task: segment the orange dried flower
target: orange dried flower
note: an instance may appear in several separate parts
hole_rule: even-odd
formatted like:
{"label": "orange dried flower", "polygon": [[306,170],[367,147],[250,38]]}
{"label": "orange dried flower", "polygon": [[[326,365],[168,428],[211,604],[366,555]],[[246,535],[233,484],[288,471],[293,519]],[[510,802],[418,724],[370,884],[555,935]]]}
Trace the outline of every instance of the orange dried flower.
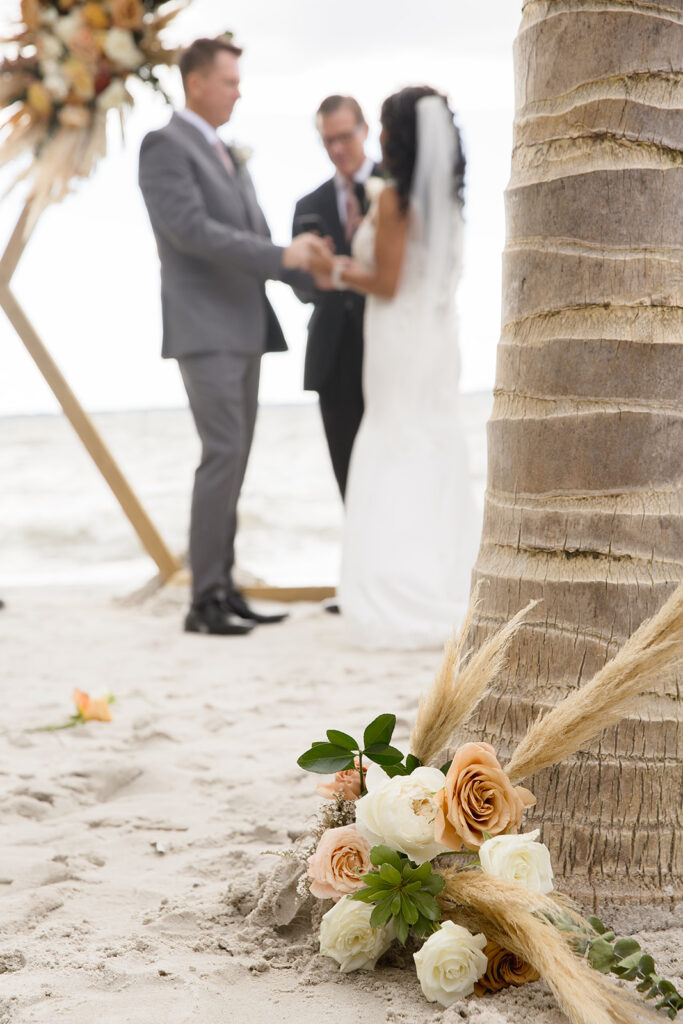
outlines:
{"label": "orange dried flower", "polygon": [[526,983],[539,980],[540,974],[529,964],[516,955],[491,940],[488,939],[484,952],[488,960],[487,970],[474,985],[474,995],[481,996],[487,993],[494,993],[504,988],[513,986],[518,987]]}
{"label": "orange dried flower", "polygon": [[142,26],[144,13],[144,8],[140,0],[113,0],[111,7],[113,24],[118,27],[131,30],[138,29]]}
{"label": "orange dried flower", "polygon": [[95,29],[106,29],[109,25],[109,15],[101,4],[91,0],[83,6],[81,13],[84,21],[89,27]]}

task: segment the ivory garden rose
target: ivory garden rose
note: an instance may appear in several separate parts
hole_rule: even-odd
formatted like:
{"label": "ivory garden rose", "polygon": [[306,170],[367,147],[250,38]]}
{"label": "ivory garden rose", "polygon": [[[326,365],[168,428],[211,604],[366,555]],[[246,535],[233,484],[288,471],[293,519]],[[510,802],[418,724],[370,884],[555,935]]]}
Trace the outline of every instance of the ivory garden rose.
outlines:
{"label": "ivory garden rose", "polygon": [[435,837],[450,850],[459,851],[463,845],[469,850],[477,850],[485,840],[485,832],[495,836],[509,830],[516,832],[520,826],[524,810],[537,802],[531,792],[522,787],[514,787],[498,761],[493,746],[484,742],[466,744],[457,751],[446,776],[444,786],[436,798],[437,812],[435,827]]}
{"label": "ivory garden rose", "polygon": [[345,898],[341,900],[323,916],[320,928],[320,954],[333,958],[340,966],[340,972],[347,973],[356,970],[374,970],[377,960],[390,946],[394,936],[393,928],[388,926],[375,929],[370,925],[371,907]]}
{"label": "ivory garden rose", "polygon": [[393,850],[405,854],[418,865],[431,860],[448,849],[435,836],[435,822],[437,810],[433,795],[443,786],[444,778],[439,768],[419,767],[407,776],[395,776],[372,786],[369,792],[356,802],[356,827],[372,846],[384,844]]}
{"label": "ivory garden rose", "polygon": [[472,993],[476,982],[487,970],[487,958],[484,952],[487,940],[482,933],[473,935],[466,928],[446,920],[437,931],[429,937],[422,947],[414,956],[418,978],[424,994],[429,1002],[438,1002],[446,1008],[457,1000]]}
{"label": "ivory garden rose", "polygon": [[341,897],[357,891],[366,885],[360,877],[372,869],[369,843],[358,832],[354,824],[326,830],[319,842],[315,852],[309,859],[308,876],[312,879],[310,890],[313,896],[320,899],[331,899],[338,901]]}
{"label": "ivory garden rose", "polygon": [[505,835],[492,838],[483,843],[479,851],[479,857],[482,870],[487,874],[521,884],[532,890],[545,894],[553,891],[553,873],[549,851],[544,844],[537,842],[541,831],[535,830],[529,833],[518,835]]}

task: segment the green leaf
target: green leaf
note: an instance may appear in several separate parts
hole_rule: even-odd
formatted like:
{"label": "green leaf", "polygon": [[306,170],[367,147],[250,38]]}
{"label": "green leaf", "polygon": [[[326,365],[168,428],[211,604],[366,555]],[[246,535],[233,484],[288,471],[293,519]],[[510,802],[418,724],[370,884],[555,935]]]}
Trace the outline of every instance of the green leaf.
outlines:
{"label": "green leaf", "polygon": [[382,714],[373,720],[365,729],[363,743],[365,748],[376,743],[389,744],[396,724],[396,716],[392,714]]}
{"label": "green leaf", "polygon": [[418,919],[419,915],[418,909],[410,896],[409,896],[402,890],[400,895],[401,911],[403,918],[411,925],[415,923]]}
{"label": "green leaf", "polygon": [[353,767],[353,759],[345,749],[334,744],[326,743],[319,743],[312,747],[298,758],[297,763],[303,769],[312,772],[322,774],[330,774]]}
{"label": "green leaf", "polygon": [[387,765],[382,765],[384,771],[387,776],[391,778],[398,776],[405,776],[409,774],[405,766],[399,762],[395,764]]}
{"label": "green leaf", "polygon": [[381,894],[377,890],[366,888],[358,891],[348,896],[350,899],[368,904],[371,903],[376,903],[381,898]]}
{"label": "green leaf", "polygon": [[452,759],[451,759],[441,766],[440,771],[445,775],[447,775],[452,763]]}
{"label": "green leaf", "polygon": [[405,760],[406,774],[410,774],[417,768],[422,766],[422,763],[419,758],[418,758],[412,754],[408,754]]}
{"label": "green leaf", "polygon": [[428,881],[431,876],[431,865],[427,861],[417,867],[412,866],[408,860],[404,865],[403,870],[404,879],[412,881],[413,880],[424,882]]}
{"label": "green leaf", "polygon": [[423,884],[423,889],[435,896],[436,895],[441,892],[445,885],[445,880],[442,875],[432,874],[428,881]]}
{"label": "green leaf", "polygon": [[380,844],[376,846],[372,847],[370,854],[370,860],[372,864],[378,867],[384,863],[388,863],[395,867],[398,872],[402,871],[402,858],[396,851],[385,845]]}
{"label": "green leaf", "polygon": [[391,900],[385,899],[377,903],[370,916],[370,927],[377,928],[384,926],[392,915],[391,908]]}
{"label": "green leaf", "polygon": [[645,954],[641,958],[638,965],[638,973],[642,978],[646,979],[649,985],[649,977],[654,973],[655,965],[653,958],[649,955]]}
{"label": "green leaf", "polygon": [[390,863],[385,861],[380,868],[380,877],[395,887],[400,886],[402,881],[402,873]]}
{"label": "green leaf", "polygon": [[392,898],[391,903],[391,912],[393,916],[399,915],[401,908],[401,898],[399,892],[395,892]]}
{"label": "green leaf", "polygon": [[[614,945],[614,955],[621,961],[629,959],[635,954],[640,954],[640,944],[633,938],[620,938]],[[628,967],[632,966],[629,962]],[[637,960],[633,962],[637,963]]]}
{"label": "green leaf", "polygon": [[359,744],[353,737],[343,732],[336,730],[327,730],[326,734],[329,742],[332,744],[353,752],[359,750]]}
{"label": "green leaf", "polygon": [[588,959],[592,967],[601,973],[605,974],[609,973],[615,961],[613,950],[611,944],[602,938],[597,938],[591,942],[588,952]]}
{"label": "green leaf", "polygon": [[441,917],[441,913],[437,903],[433,897],[427,893],[421,892],[412,895],[412,899],[420,914],[430,921],[438,921]]}
{"label": "green leaf", "polygon": [[402,752],[397,749],[386,744],[376,743],[365,747],[363,754],[368,758],[381,766],[388,766],[400,763],[403,758]]}
{"label": "green leaf", "polygon": [[405,945],[409,931],[409,923],[401,916],[394,916],[394,924],[397,938],[402,945]]}
{"label": "green leaf", "polygon": [[378,890],[387,888],[387,884],[381,876],[379,872],[370,872],[361,876],[362,879],[369,888]]}
{"label": "green leaf", "polygon": [[604,934],[606,930],[605,926],[599,918],[595,916],[592,916],[587,919],[592,929],[600,935]]}

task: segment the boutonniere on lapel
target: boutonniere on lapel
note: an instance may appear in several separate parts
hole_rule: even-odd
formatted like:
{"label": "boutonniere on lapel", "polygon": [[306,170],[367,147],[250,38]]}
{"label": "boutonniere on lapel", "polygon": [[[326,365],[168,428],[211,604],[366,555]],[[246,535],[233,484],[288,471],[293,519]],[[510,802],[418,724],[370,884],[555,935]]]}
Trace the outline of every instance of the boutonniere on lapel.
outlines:
{"label": "boutonniere on lapel", "polygon": [[254,153],[251,147],[234,144],[230,144],[229,150],[237,171],[240,175],[246,171],[248,162]]}
{"label": "boutonniere on lapel", "polygon": [[368,178],[365,183],[365,193],[368,203],[371,204],[375,201],[386,186],[386,180],[380,176],[374,175]]}

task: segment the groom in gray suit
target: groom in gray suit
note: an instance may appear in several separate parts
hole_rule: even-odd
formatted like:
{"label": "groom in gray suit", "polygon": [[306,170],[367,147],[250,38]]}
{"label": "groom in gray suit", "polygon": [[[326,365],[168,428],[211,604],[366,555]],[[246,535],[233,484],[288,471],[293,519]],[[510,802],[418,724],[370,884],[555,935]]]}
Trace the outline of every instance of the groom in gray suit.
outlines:
{"label": "groom in gray suit", "polygon": [[216,129],[228,121],[239,95],[239,57],[242,51],[229,40],[198,39],[179,59],[187,107],[174,113],[167,126],[144,137],[140,153],[139,181],[156,239],[160,259],[164,357],[177,359],[202,447],[201,461],[195,475],[190,524],[190,561],[193,579],[193,601],[184,623],[186,631],[219,634],[245,634],[255,623],[278,621],[285,616],[264,616],[250,608],[232,581],[237,503],[248,459],[256,417],[261,354],[287,349],[283,334],[264,291],[267,278],[311,285],[303,272],[320,242],[311,235],[300,236],[285,248],[273,244],[250,177],[236,155],[219,140]]}

